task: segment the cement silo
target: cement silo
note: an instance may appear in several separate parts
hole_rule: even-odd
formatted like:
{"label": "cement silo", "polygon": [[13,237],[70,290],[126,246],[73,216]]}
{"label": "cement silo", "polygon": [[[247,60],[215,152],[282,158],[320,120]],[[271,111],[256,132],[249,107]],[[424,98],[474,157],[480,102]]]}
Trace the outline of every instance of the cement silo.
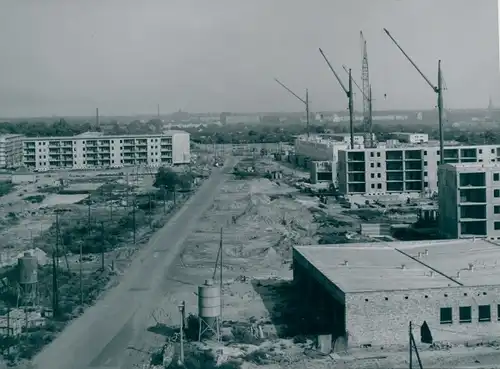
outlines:
{"label": "cement silo", "polygon": [[198,292],[199,338],[200,341],[204,333],[211,332],[216,335],[216,339],[219,340],[220,336],[221,299],[221,293],[220,286],[214,284],[213,280],[210,279],[205,281],[204,285],[198,286]]}
{"label": "cement silo", "polygon": [[18,259],[19,281],[23,296],[23,302],[26,304],[31,303],[35,303],[37,293],[38,275],[38,261],[36,257],[32,255],[28,252],[25,252],[23,256]]}

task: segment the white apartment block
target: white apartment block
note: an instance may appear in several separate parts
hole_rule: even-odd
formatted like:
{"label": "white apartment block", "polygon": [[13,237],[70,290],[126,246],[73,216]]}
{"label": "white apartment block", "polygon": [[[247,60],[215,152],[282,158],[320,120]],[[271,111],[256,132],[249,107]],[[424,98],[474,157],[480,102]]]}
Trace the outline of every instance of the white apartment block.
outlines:
{"label": "white apartment block", "polygon": [[63,137],[51,137],[29,138],[25,139],[23,145],[23,163],[25,167],[39,171],[44,171],[63,168],[70,169],[115,168],[127,166],[142,165],[150,167],[156,167],[189,163],[191,159],[190,154],[190,138],[189,133],[182,131],[169,131],[161,134],[105,136],[98,132],[88,132],[77,136]]}
{"label": "white apartment block", "polygon": [[[438,191],[438,170],[440,155],[438,142],[429,142],[425,144],[404,144],[380,146],[376,148],[339,150],[339,161],[337,167],[339,191],[347,195],[358,194],[377,195],[395,193],[433,193]],[[500,145],[454,146],[446,145],[444,152],[445,163],[491,163],[500,161]]]}
{"label": "white apartment block", "polygon": [[22,166],[23,162],[23,141],[25,137],[23,135],[13,134],[8,134],[4,135],[0,135],[0,168],[16,168]]}
{"label": "white apartment block", "polygon": [[439,168],[439,226],[441,234],[446,237],[455,239],[459,238],[482,237],[495,240],[500,239],[500,163],[468,163],[466,164],[445,164]]}
{"label": "white apartment block", "polygon": [[416,144],[423,143],[427,143],[429,140],[428,134],[422,133],[418,133],[398,132],[394,132],[396,133],[392,133],[393,138],[405,143]]}

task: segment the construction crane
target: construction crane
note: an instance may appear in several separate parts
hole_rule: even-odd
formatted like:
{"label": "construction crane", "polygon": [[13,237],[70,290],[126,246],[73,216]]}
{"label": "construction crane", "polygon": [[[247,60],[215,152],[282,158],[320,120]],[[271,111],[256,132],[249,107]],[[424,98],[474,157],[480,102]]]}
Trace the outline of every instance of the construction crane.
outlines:
{"label": "construction crane", "polygon": [[369,68],[368,64],[367,43],[363,36],[363,32],[360,30],[360,37],[362,52],[362,68],[361,77],[362,81],[363,103],[363,124],[365,135],[364,142],[366,147],[371,148],[373,147],[372,132],[372,128],[371,87],[369,80]]}
{"label": "construction crane", "polygon": [[423,73],[413,61],[406,53],[392,36],[387,29],[384,28],[384,31],[393,42],[417,71],[437,95],[438,120],[439,128],[439,134],[440,156],[440,165],[444,164],[444,149],[443,126],[443,81],[441,67],[441,60],[438,60],[438,83],[436,87]]}
{"label": "construction crane", "polygon": [[348,89],[345,87],[340,78],[325,55],[321,48],[319,50],[324,59],[332,72],[336,78],[348,99],[348,105],[350,121],[350,141],[351,149],[355,148],[354,147],[354,133],[353,122],[354,116],[353,118],[354,111],[353,104],[352,77],[352,73],[350,68],[348,74],[349,74]]}
{"label": "construction crane", "polygon": [[299,96],[285,85],[276,78],[274,80],[292,95],[300,101],[305,105],[306,113],[306,127],[307,137],[309,137],[310,133],[309,125],[310,121],[310,115],[309,106],[310,102],[309,100],[308,89],[306,89],[305,94],[305,99],[304,99]]}
{"label": "construction crane", "polygon": [[[359,86],[353,78],[352,81],[355,86],[356,86],[363,96],[364,101],[366,98],[369,102],[369,109],[370,123],[372,120],[372,106],[373,101],[372,94],[371,85],[369,86],[368,95],[366,95],[363,91],[362,87]],[[371,140],[369,141],[369,145],[367,145],[366,146],[367,142],[365,138],[365,147],[375,147],[375,143],[373,140],[373,134],[371,129],[370,132],[370,136]],[[349,74],[349,70],[345,65],[341,65],[347,74]]]}

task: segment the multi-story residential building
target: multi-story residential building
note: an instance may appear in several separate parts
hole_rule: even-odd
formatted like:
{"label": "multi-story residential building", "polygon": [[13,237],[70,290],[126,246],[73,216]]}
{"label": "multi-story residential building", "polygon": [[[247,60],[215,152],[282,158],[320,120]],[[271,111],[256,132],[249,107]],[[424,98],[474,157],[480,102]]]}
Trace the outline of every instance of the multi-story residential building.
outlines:
{"label": "multi-story residential building", "polygon": [[24,161],[24,166],[31,169],[41,171],[60,168],[75,169],[100,168],[114,168],[135,165],[142,165],[152,167],[167,165],[185,164],[190,162],[190,140],[189,133],[182,131],[171,131],[161,134],[133,135],[106,136],[95,132],[88,132],[77,136],[63,137],[50,137],[30,138],[25,140],[23,145]]}
{"label": "multi-story residential building", "polygon": [[485,164],[481,163],[464,163],[462,164],[446,164],[439,167],[439,227],[442,235],[451,238],[485,237],[491,239],[500,239],[500,163]]}
{"label": "multi-story residential building", "polygon": [[15,134],[7,134],[5,135],[0,135],[0,168],[16,168],[22,165],[23,161],[23,142],[24,136]]}
{"label": "multi-story residential building", "polygon": [[[438,180],[437,175],[440,157],[439,142],[429,142],[425,144],[394,144],[367,149],[348,149],[339,151],[339,161],[337,167],[339,191],[347,195],[358,194],[375,195],[393,193],[432,193],[438,191]],[[500,161],[500,145],[480,145],[476,146],[466,145],[454,145],[446,144],[444,152],[445,163],[491,163]]]}

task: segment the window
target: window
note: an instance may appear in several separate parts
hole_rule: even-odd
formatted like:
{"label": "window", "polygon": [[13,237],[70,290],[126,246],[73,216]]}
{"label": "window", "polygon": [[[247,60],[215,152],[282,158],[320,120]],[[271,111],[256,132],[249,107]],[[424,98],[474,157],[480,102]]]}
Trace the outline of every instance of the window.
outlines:
{"label": "window", "polygon": [[496,205],[495,207],[494,205],[494,214],[500,214],[500,206]]}
{"label": "window", "polygon": [[497,306],[497,320],[499,320],[500,322],[500,304],[498,305]]}
{"label": "window", "polygon": [[375,174],[373,173],[371,173],[371,178],[375,178]]}
{"label": "window", "polygon": [[381,178],[381,173],[378,173],[377,176],[379,178]]}
{"label": "window", "polygon": [[424,177],[427,177],[428,176],[428,172],[426,171],[424,171]]}
{"label": "window", "polygon": [[428,164],[428,162],[426,161],[424,161],[424,166],[427,166]]}
{"label": "window", "polygon": [[479,313],[479,322],[490,322],[491,320],[491,309],[490,305],[479,305],[478,309]]}
{"label": "window", "polygon": [[500,197],[500,191],[499,189],[495,189],[494,192],[494,197],[496,198]]}
{"label": "window", "polygon": [[479,151],[479,154],[482,154],[482,149],[477,150]]}
{"label": "window", "polygon": [[381,164],[379,163],[377,163],[377,167],[381,167]]}
{"label": "window", "polygon": [[377,189],[381,189],[382,187],[380,183],[377,184]]}
{"label": "window", "polygon": [[441,308],[440,311],[440,324],[452,324],[452,309],[451,307],[447,307],[445,308]]}
{"label": "window", "polygon": [[371,168],[374,168],[374,163],[372,163],[370,164]]}
{"label": "window", "polygon": [[496,221],[495,223],[494,221],[494,230],[500,230],[500,222]]}
{"label": "window", "polygon": [[375,188],[375,184],[372,183],[371,186],[372,190],[373,189]]}
{"label": "window", "polygon": [[424,151],[424,155],[427,155],[427,151]]}
{"label": "window", "polygon": [[374,153],[372,151],[370,154],[370,157],[374,157]]}
{"label": "window", "polygon": [[380,155],[380,152],[377,152],[377,157],[380,157],[381,153]]}
{"label": "window", "polygon": [[472,319],[471,308],[470,306],[466,306],[462,307],[459,307],[459,322],[462,323],[471,323]]}
{"label": "window", "polygon": [[499,181],[500,179],[500,173],[494,173],[493,176],[494,181]]}

